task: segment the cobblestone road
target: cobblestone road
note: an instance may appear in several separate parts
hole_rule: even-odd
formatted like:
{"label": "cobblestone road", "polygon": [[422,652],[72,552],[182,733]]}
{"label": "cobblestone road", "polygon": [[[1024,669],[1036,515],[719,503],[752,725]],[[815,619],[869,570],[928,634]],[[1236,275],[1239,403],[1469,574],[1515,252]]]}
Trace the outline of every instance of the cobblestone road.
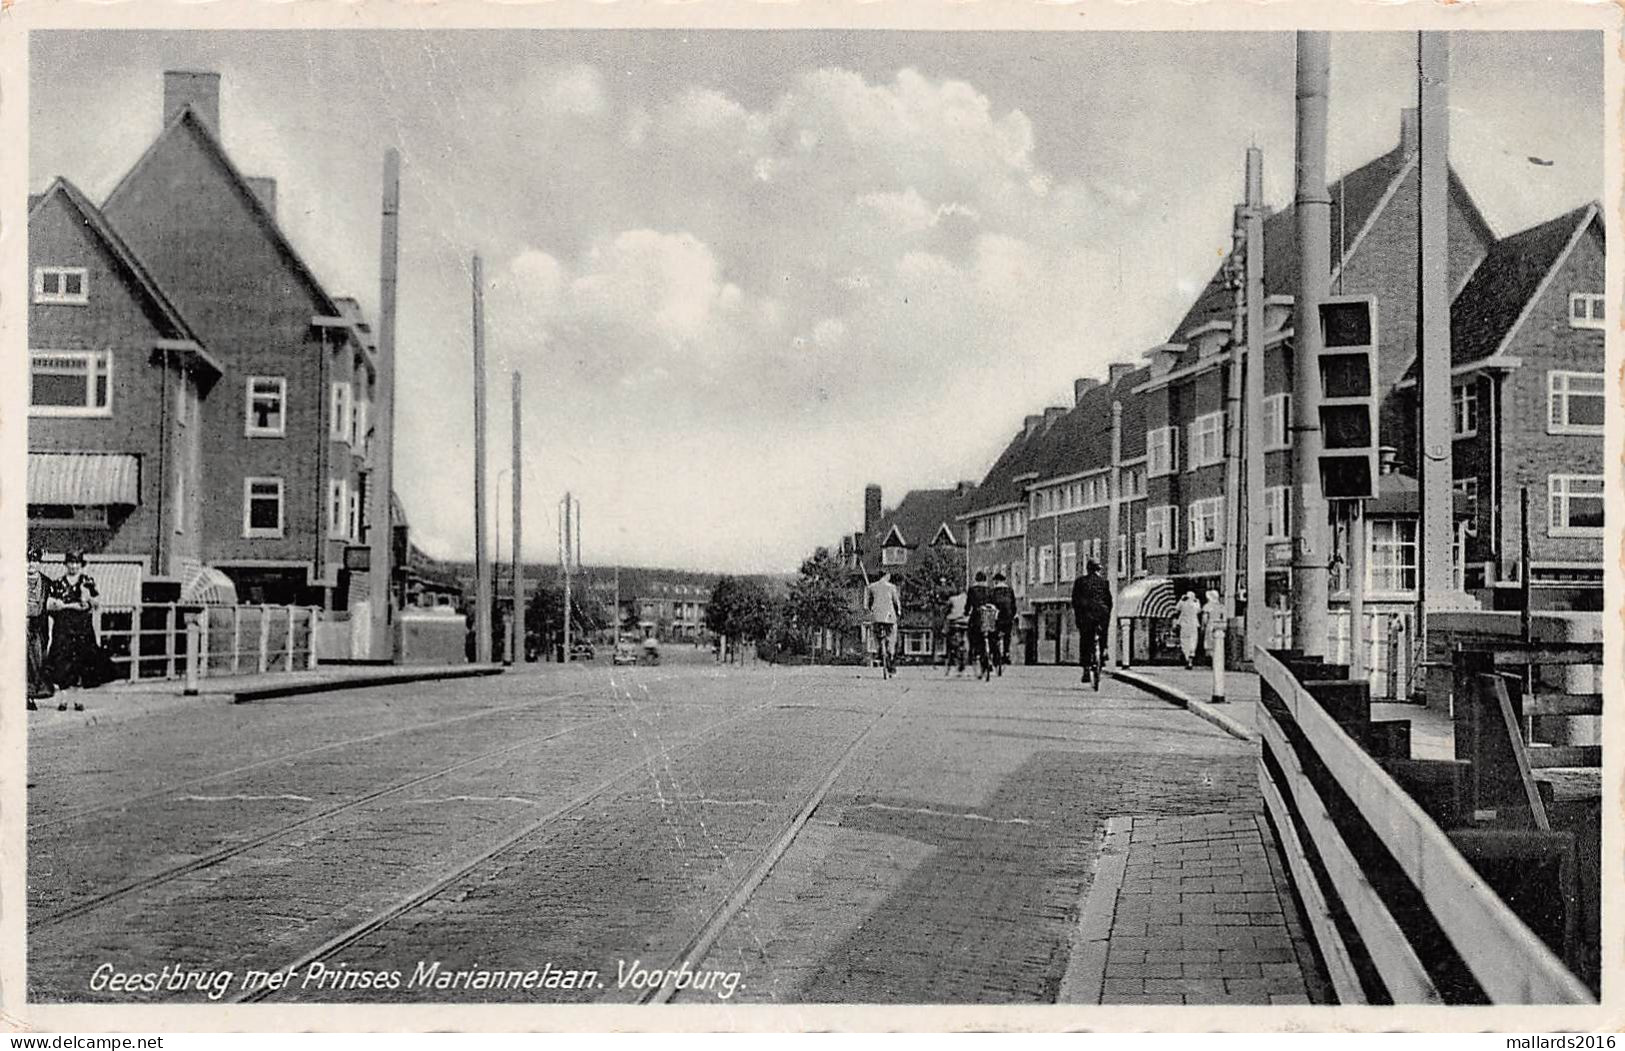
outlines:
{"label": "cobblestone road", "polygon": [[[200,989],[92,988],[98,965],[129,973],[231,970],[230,999],[249,970],[295,969],[273,1000],[564,1002],[640,999],[650,990],[619,982],[635,968],[738,975],[725,985],[733,1001],[1053,1003],[1066,987],[1091,999],[1238,1002],[1314,996],[1314,967],[1259,819],[1252,748],[1193,716],[1117,683],[1086,693],[1064,669],[1018,668],[989,684],[911,668],[889,683],[867,670],[667,663],[663,668],[533,668],[484,679],[315,695],[245,706],[202,705],[30,741],[29,979],[35,1001],[198,1001]],[[1080,914],[1093,911],[1113,924],[1093,979],[1078,981]],[[1126,864],[1102,877],[1109,825],[1126,831]],[[541,988],[519,988],[470,976],[542,971]],[[677,990],[679,1002],[711,1000],[725,987]],[[413,984],[434,963],[458,980]]]}

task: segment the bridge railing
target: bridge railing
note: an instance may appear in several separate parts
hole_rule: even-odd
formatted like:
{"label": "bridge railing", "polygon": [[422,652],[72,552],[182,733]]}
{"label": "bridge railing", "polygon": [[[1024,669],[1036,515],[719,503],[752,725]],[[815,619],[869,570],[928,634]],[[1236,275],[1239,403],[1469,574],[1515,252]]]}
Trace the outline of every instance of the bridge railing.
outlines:
{"label": "bridge railing", "polygon": [[[1369,684],[1347,682],[1347,668],[1281,651],[1253,655],[1262,686],[1258,720],[1263,747],[1259,762],[1260,787],[1339,1000],[1346,1002],[1543,1004],[1596,1002],[1593,993],[1476,872],[1440,824],[1455,825],[1467,764],[1456,760],[1411,760],[1408,722],[1372,722]],[[1413,789],[1402,788],[1391,771],[1401,772]]]}

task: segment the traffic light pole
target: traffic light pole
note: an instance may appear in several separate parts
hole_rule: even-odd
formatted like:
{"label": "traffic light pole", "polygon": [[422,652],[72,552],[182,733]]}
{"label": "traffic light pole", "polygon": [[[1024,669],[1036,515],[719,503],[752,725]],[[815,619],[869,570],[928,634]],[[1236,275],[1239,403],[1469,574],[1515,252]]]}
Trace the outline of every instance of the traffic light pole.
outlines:
{"label": "traffic light pole", "polygon": [[1246,178],[1245,285],[1246,390],[1243,420],[1245,425],[1246,559],[1247,620],[1245,656],[1250,659],[1255,648],[1269,648],[1271,630],[1266,577],[1266,519],[1263,513],[1266,483],[1264,418],[1266,341],[1264,331],[1263,259],[1264,251],[1261,149],[1252,146],[1247,152]]}
{"label": "traffic light pole", "polygon": [[1295,230],[1299,259],[1299,282],[1295,299],[1294,337],[1296,345],[1293,408],[1293,460],[1297,493],[1293,505],[1293,646],[1309,656],[1324,656],[1327,648],[1329,539],[1327,505],[1320,488],[1319,370],[1317,365],[1322,349],[1319,309],[1329,290],[1331,203],[1325,175],[1329,81],[1329,34],[1302,30],[1296,34],[1296,157]]}
{"label": "traffic light pole", "polygon": [[1419,476],[1421,489],[1419,539],[1421,597],[1425,624],[1426,612],[1460,607],[1452,566],[1453,518],[1453,491],[1450,321],[1447,218],[1448,170],[1448,46],[1443,32],[1418,33],[1419,115],[1418,309]]}

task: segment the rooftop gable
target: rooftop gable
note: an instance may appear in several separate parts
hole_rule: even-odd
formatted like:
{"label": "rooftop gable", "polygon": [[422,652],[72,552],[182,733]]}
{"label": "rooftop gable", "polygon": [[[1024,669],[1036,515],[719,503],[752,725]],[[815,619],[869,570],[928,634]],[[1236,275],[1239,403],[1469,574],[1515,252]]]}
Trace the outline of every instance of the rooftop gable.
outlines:
{"label": "rooftop gable", "polygon": [[262,229],[293,272],[314,298],[321,313],[333,317],[343,317],[341,309],[286,236],[247,177],[238,169],[209,125],[192,107],[186,106],[177,113],[115,186],[103,203],[103,209],[110,212],[116,210],[160,151],[176,136],[189,135],[209,158],[224,171],[230,184],[257,225]]}
{"label": "rooftop gable", "polygon": [[[100,210],[67,178],[58,176],[43,193],[30,196],[30,221],[52,202],[59,200],[79,217],[85,228],[100,244],[118,268],[122,270],[156,322],[164,338],[192,342],[202,351],[202,342],[169,296]],[[204,355],[203,361],[218,372],[218,365]]]}

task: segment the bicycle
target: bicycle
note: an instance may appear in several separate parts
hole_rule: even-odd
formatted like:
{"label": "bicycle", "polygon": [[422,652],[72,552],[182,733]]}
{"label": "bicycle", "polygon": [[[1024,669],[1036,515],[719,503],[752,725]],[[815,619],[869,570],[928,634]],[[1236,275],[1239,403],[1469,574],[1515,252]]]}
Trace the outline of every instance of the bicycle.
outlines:
{"label": "bicycle", "polygon": [[886,622],[875,622],[875,628],[878,654],[880,658],[883,671],[883,679],[888,679],[896,675],[895,660],[895,654],[893,636],[894,625]]}
{"label": "bicycle", "polygon": [[1094,691],[1099,692],[1101,683],[1102,670],[1106,654],[1104,628],[1085,624],[1081,633],[1080,643],[1084,649],[1083,655],[1085,662],[1082,678],[1083,682],[1092,682]]}
{"label": "bicycle", "polygon": [[966,664],[967,628],[963,623],[949,623],[947,630],[945,657],[945,678],[956,666],[960,675],[964,674]]}

